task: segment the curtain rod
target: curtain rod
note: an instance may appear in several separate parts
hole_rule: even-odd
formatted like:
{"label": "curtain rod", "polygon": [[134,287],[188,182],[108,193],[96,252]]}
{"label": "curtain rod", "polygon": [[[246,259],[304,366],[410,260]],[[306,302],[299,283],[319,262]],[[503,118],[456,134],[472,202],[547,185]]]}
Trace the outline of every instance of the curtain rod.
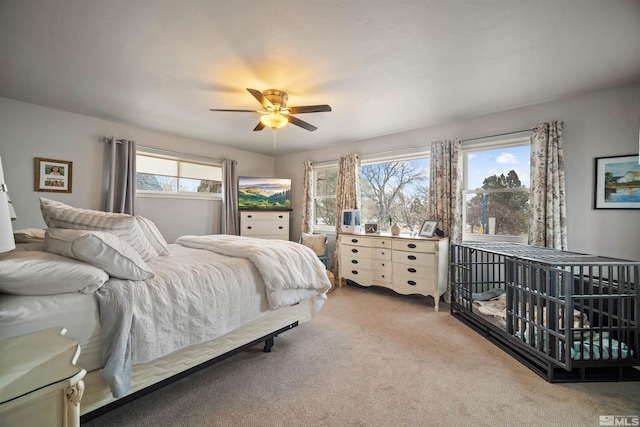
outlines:
{"label": "curtain rod", "polygon": [[514,134],[526,132],[535,130],[535,128],[528,128],[530,129],[526,129],[497,134],[484,136],[470,138],[459,141],[462,142],[467,142],[482,139],[491,138],[500,136],[504,136]]}

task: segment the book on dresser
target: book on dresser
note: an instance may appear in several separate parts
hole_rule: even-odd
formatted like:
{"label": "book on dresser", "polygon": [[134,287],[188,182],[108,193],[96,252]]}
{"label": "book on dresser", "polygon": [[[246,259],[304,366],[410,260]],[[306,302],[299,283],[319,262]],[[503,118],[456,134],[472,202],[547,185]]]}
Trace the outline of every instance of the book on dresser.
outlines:
{"label": "book on dresser", "polygon": [[363,286],[379,286],[391,289],[400,294],[417,294],[433,297],[436,312],[439,310],[439,299],[447,288],[448,248],[448,237],[425,238],[400,235],[396,236],[388,234],[373,235],[340,233],[339,238],[339,249],[340,259],[339,272],[340,280],[349,280]]}
{"label": "book on dresser", "polygon": [[290,211],[286,210],[240,210],[240,235],[243,236],[270,239],[274,239],[289,240],[290,236]]}

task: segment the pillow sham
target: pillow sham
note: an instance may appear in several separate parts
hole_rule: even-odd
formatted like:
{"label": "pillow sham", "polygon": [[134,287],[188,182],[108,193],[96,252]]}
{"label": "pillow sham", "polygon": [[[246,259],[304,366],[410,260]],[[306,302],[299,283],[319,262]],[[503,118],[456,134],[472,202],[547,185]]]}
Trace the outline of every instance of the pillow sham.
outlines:
{"label": "pillow sham", "polygon": [[13,231],[15,243],[43,243],[45,236],[45,229],[41,228],[28,228],[24,229],[18,229]]}
{"label": "pillow sham", "polygon": [[111,276],[122,279],[135,280],[144,280],[155,276],[145,262],[133,248],[121,239],[114,235],[106,232],[65,229],[48,229],[45,238],[45,251],[82,261],[104,270]]}
{"label": "pillow sham", "polygon": [[161,233],[155,224],[149,219],[139,215],[135,216],[135,217],[144,234],[147,239],[161,257],[169,254],[168,246],[166,241]]}
{"label": "pillow sham", "polygon": [[101,287],[110,278],[104,270],[91,265],[55,254],[37,251],[13,251],[2,255],[0,259],[0,291],[8,294],[21,295],[48,295],[79,292],[86,293],[92,293]]}
{"label": "pillow sham", "polygon": [[44,220],[48,227],[81,230],[91,230],[108,232],[122,239],[138,252],[144,261],[148,261],[157,258],[158,254],[144,234],[137,221],[133,216],[125,214],[111,213],[73,207],[60,202],[40,197],[40,205]]}

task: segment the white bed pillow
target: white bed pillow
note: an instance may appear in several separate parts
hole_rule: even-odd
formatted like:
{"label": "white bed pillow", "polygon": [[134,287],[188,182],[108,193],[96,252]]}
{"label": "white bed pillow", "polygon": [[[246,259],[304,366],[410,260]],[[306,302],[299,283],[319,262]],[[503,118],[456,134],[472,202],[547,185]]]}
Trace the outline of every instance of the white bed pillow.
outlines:
{"label": "white bed pillow", "polygon": [[36,251],[13,251],[2,255],[0,259],[0,291],[8,294],[23,295],[48,295],[77,292],[92,293],[102,286],[110,278],[104,270],[77,260],[70,259],[56,254]]}
{"label": "white bed pillow", "polygon": [[122,279],[135,280],[143,280],[153,277],[154,274],[137,252],[121,239],[111,233],[88,230],[52,229],[47,230],[45,240],[45,251],[82,261],[105,270],[111,276]]}
{"label": "white bed pillow", "polygon": [[135,216],[135,217],[139,225],[143,231],[147,239],[161,257],[169,254],[168,245],[166,241],[161,233],[155,224],[149,219],[139,215]]}
{"label": "white bed pillow", "polygon": [[158,253],[147,239],[138,222],[133,216],[125,214],[111,213],[73,207],[60,202],[44,198],[39,199],[44,220],[48,227],[55,228],[102,231],[111,233],[122,239],[132,247],[135,251],[139,253],[143,260],[148,261],[158,257]]}

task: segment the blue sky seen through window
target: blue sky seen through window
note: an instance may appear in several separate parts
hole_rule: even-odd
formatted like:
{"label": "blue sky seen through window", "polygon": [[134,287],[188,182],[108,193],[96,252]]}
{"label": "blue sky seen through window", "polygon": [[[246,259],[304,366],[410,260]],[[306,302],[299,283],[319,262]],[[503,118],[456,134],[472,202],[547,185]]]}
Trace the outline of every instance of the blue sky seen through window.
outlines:
{"label": "blue sky seen through window", "polygon": [[467,189],[474,190],[482,187],[484,179],[490,176],[503,174],[506,175],[510,170],[514,170],[517,174],[521,182],[524,186],[529,187],[530,183],[530,146],[519,146],[515,147],[511,147],[468,152],[468,182]]}

